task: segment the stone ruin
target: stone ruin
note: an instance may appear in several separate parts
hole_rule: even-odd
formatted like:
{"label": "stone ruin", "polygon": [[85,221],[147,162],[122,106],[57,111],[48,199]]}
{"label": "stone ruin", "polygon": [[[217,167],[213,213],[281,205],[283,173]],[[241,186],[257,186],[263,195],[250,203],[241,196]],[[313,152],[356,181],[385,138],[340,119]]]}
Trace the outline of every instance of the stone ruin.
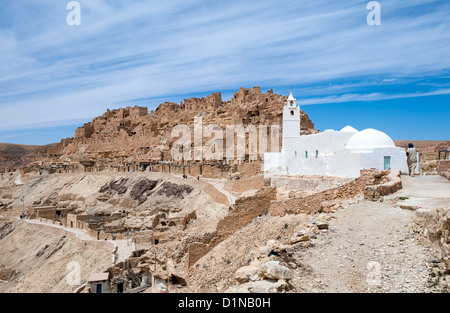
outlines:
{"label": "stone ruin", "polygon": [[[202,116],[203,126],[213,124],[225,129],[227,125],[268,125],[279,125],[282,134],[282,109],[287,97],[275,94],[272,89],[263,94],[258,86],[250,89],[242,88],[228,101],[224,102],[220,92],[214,93],[204,98],[189,98],[179,104],[167,102],[160,104],[157,109],[149,113],[146,107],[131,107],[109,110],[101,116],[95,118],[77,129],[73,138],[67,138],[47,150],[47,157],[38,159],[24,168],[25,172],[34,171],[53,173],[110,171],[115,172],[126,172],[144,169],[156,171],[217,177],[223,172],[235,173],[243,169],[235,167],[249,162],[248,153],[245,160],[226,161],[173,161],[171,149],[177,139],[171,136],[172,129],[178,125],[186,125],[192,128],[195,116]],[[318,132],[306,114],[302,110],[301,115],[302,134],[309,134]],[[208,170],[201,167],[210,168],[211,172],[208,176]],[[203,138],[204,144],[210,139]],[[255,162],[262,162],[261,158]],[[223,144],[226,148],[226,139]]]}

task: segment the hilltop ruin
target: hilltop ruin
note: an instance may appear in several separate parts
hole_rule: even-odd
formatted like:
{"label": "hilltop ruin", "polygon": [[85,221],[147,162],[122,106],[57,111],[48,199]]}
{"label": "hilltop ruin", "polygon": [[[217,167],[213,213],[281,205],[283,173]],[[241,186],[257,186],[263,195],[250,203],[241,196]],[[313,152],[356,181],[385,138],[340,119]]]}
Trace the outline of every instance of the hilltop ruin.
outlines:
{"label": "hilltop ruin", "polygon": [[[224,174],[248,171],[248,158],[231,162],[174,162],[170,150],[177,139],[171,136],[171,132],[174,127],[181,124],[193,127],[194,116],[201,116],[204,125],[217,125],[224,128],[228,125],[268,125],[279,125],[282,132],[282,109],[287,97],[275,94],[272,89],[263,94],[258,86],[250,89],[242,88],[228,101],[223,101],[220,91],[203,98],[194,98],[186,99],[179,104],[166,102],[159,105],[157,109],[149,113],[146,107],[132,107],[110,110],[80,127],[76,130],[73,138],[64,139],[55,146],[48,149],[47,156],[28,165],[25,171],[70,172],[98,172],[102,171],[121,172],[136,171],[142,169],[152,169],[159,172],[164,172],[218,177]],[[301,115],[302,134],[309,134],[319,132],[306,114],[302,110]],[[255,169],[259,171],[260,160],[256,160]]]}

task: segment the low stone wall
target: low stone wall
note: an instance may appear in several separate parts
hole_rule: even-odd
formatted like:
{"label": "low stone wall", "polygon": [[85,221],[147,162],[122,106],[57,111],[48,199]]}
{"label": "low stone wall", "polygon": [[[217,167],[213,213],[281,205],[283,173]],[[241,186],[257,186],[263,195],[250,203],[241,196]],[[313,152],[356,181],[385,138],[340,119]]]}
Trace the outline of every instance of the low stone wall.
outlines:
{"label": "low stone wall", "polygon": [[202,257],[210,251],[221,242],[241,228],[245,226],[257,217],[268,213],[270,202],[276,198],[276,189],[268,187],[261,190],[256,194],[254,196],[241,198],[237,199],[233,210],[218,223],[216,232],[214,233],[212,237],[207,237],[201,242],[190,243],[188,247],[188,263],[190,267],[197,262]]}
{"label": "low stone wall", "polygon": [[286,214],[298,214],[302,212],[309,213],[309,214],[321,212],[323,209],[322,203],[325,203],[331,201],[349,199],[353,198],[359,194],[362,194],[366,186],[374,182],[374,175],[378,171],[366,170],[361,170],[361,176],[345,184],[335,188],[320,192],[310,196],[297,198],[286,200],[282,200],[272,201],[272,202],[269,208],[269,213],[273,216],[283,216]]}
{"label": "low stone wall", "polygon": [[401,171],[393,171],[387,175],[387,182],[378,185],[366,186],[364,189],[364,199],[375,200],[381,199],[379,198],[393,193],[401,189],[402,189]]}
{"label": "low stone wall", "polygon": [[303,176],[299,177],[291,176],[276,176],[271,179],[271,186],[278,188],[292,189],[300,191],[310,191],[319,192],[331,189],[333,189],[350,182],[355,179],[347,178],[332,177],[316,176]]}

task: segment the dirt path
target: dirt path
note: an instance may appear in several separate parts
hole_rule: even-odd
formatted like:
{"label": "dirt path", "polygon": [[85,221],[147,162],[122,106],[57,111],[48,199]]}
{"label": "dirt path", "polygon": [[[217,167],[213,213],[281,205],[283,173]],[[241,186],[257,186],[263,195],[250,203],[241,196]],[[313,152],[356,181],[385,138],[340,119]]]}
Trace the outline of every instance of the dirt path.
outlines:
{"label": "dirt path", "polygon": [[202,179],[204,180],[211,184],[214,187],[220,192],[226,196],[230,205],[234,205],[236,200],[238,197],[225,189],[225,185],[227,181],[228,180],[218,179]]}
{"label": "dirt path", "polygon": [[[115,254],[115,263],[123,261],[127,258],[131,256],[132,253],[135,249],[135,244],[126,240],[106,240],[114,246]],[[18,217],[17,220],[25,222],[31,224],[40,225],[46,227],[51,227],[61,229],[68,232],[75,234],[77,238],[83,241],[99,241],[89,235],[84,231],[80,229],[76,229],[48,223],[43,222],[36,220],[20,220]]]}
{"label": "dirt path", "polygon": [[402,202],[397,197],[413,197],[405,200],[413,200],[417,206],[430,208],[438,206],[450,205],[450,182],[438,176],[430,177],[423,176],[414,178],[403,177],[404,189],[393,195],[384,198],[384,202],[378,202],[358,201],[331,215],[329,231],[319,235],[315,242],[315,246],[306,250],[302,258],[303,263],[312,268],[314,277],[304,281],[306,291],[319,292],[430,292],[428,285],[430,260],[439,254],[428,247],[422,245],[410,234],[410,227],[414,211],[402,209],[398,206]]}

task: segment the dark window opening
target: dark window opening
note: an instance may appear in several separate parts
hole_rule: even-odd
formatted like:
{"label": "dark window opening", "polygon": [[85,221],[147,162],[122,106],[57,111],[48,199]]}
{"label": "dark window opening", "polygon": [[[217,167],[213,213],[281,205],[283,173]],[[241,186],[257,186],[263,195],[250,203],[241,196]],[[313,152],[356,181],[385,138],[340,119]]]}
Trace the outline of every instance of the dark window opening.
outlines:
{"label": "dark window opening", "polygon": [[182,278],[174,275],[171,275],[170,280],[171,283],[175,285],[187,286],[187,285],[186,281]]}

